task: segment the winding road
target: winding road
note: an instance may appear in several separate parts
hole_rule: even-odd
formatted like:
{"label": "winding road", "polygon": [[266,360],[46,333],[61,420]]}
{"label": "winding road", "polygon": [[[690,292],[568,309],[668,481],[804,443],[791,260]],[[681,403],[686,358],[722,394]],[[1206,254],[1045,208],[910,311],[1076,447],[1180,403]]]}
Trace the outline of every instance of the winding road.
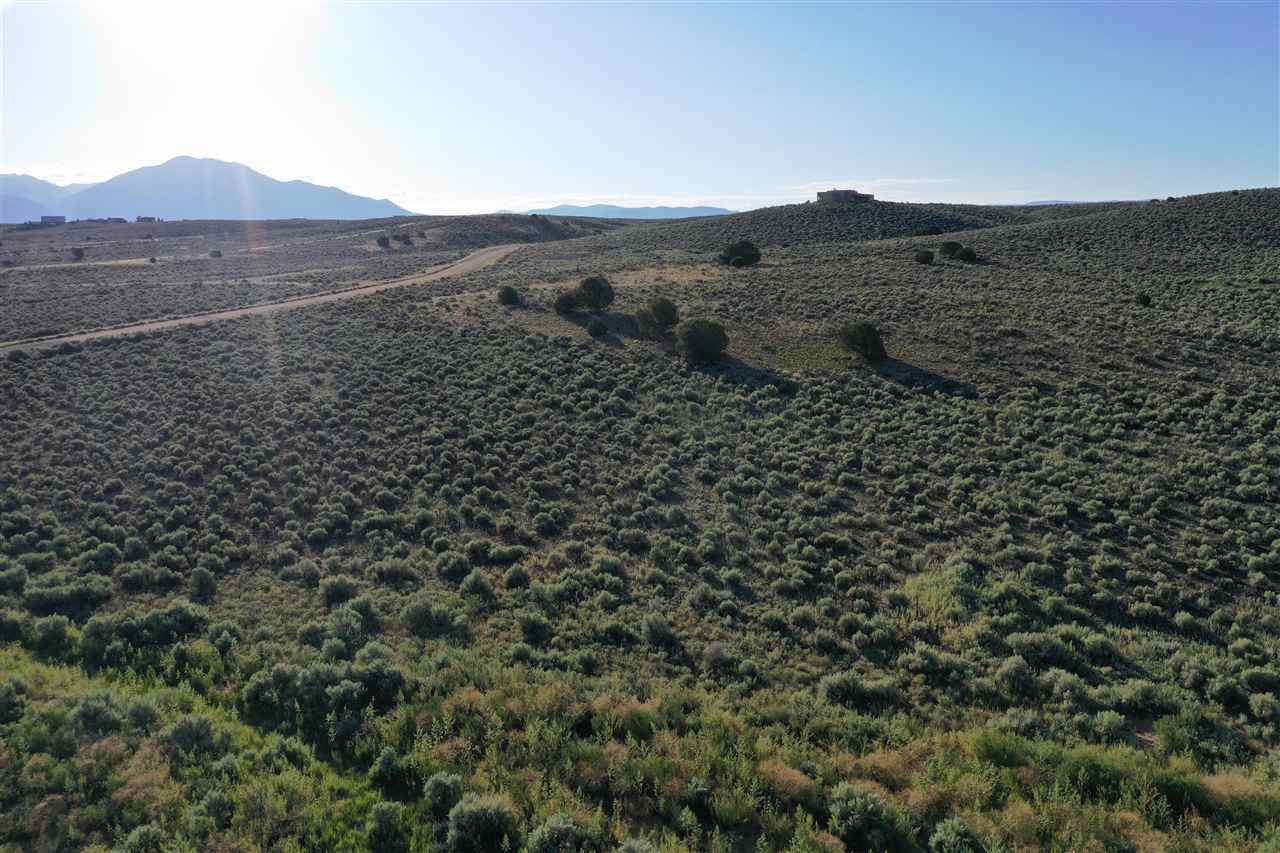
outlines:
{"label": "winding road", "polygon": [[139,322],[115,327],[71,333],[35,339],[0,342],[0,352],[55,346],[66,343],[78,343],[101,338],[122,336],[294,309],[311,305],[357,298],[393,288],[422,284],[441,279],[453,277],[476,271],[499,261],[526,244],[503,244],[478,250],[457,261],[405,277],[378,282],[363,283],[348,288],[241,307],[186,315],[179,317]]}

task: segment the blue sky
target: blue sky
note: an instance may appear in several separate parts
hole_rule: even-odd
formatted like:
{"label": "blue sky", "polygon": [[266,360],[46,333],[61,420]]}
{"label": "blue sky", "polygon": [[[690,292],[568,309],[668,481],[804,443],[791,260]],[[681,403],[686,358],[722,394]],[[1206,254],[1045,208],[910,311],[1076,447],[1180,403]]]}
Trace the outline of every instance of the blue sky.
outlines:
{"label": "blue sky", "polygon": [[524,209],[553,203],[716,204],[738,209],[799,200],[832,185],[861,187],[891,200],[986,202],[1159,197],[1280,183],[1280,3],[1159,3],[495,4],[224,2],[113,3],[7,3],[0,15],[0,168],[63,182],[97,179],[183,154],[241,161],[273,177],[334,185],[431,213]]}

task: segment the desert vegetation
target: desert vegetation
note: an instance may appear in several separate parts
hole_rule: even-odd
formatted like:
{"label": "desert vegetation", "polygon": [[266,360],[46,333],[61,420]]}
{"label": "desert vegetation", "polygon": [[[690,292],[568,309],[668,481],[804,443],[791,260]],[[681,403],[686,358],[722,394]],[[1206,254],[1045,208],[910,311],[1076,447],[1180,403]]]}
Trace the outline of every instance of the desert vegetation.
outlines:
{"label": "desert vegetation", "polygon": [[[855,216],[909,223],[912,232],[867,241],[855,222],[840,239],[826,205],[796,206],[731,222],[654,224],[535,246],[477,274],[348,302],[151,335],[13,353],[0,364],[0,472],[0,839],[17,849],[104,849],[597,850],[1260,850],[1276,839],[1280,734],[1280,386],[1274,380],[1280,290],[1259,280],[1277,276],[1276,191],[1049,215],[993,208],[980,230],[914,235],[918,223],[980,220],[982,210],[905,205]],[[744,233],[765,250],[766,265],[722,267],[716,254]],[[651,329],[615,345],[590,340],[586,318]],[[610,301],[554,310],[585,278],[608,282]],[[774,235],[801,233],[810,214],[816,239],[786,245]],[[512,286],[527,307],[511,312],[497,294]],[[733,230],[696,245],[688,236],[704,228]],[[708,342],[718,358],[684,358]]]}
{"label": "desert vegetation", "polygon": [[[270,302],[410,275],[456,260],[476,249],[504,243],[535,243],[600,233],[621,226],[615,221],[494,215],[466,217],[428,217],[370,222],[275,221],[263,223],[191,221],[140,225],[130,224],[73,223],[53,231],[4,226],[0,258],[0,297],[6,310],[0,314],[0,343]],[[370,230],[387,241],[380,247]]]}

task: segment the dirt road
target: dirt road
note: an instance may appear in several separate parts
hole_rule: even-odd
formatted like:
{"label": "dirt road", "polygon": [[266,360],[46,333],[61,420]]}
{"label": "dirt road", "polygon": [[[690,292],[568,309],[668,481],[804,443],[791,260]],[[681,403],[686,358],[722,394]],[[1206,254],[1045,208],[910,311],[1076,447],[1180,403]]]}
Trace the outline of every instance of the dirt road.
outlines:
{"label": "dirt road", "polygon": [[392,280],[365,283],[339,290],[242,307],[201,313],[172,318],[140,322],[111,328],[72,333],[33,340],[0,342],[0,352],[56,346],[65,343],[78,343],[100,338],[121,336],[294,309],[306,306],[361,297],[393,288],[422,284],[437,280],[466,274],[495,263],[525,244],[506,244],[480,249],[457,261],[420,273]]}

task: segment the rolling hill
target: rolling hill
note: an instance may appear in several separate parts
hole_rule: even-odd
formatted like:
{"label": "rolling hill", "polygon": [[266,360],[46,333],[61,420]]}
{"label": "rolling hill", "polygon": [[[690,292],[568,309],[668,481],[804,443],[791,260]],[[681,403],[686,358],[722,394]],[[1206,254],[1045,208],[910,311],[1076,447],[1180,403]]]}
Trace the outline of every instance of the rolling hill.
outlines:
{"label": "rolling hill", "polygon": [[805,203],[770,207],[729,215],[639,226],[614,235],[608,242],[634,249],[680,249],[697,252],[717,251],[732,241],[747,238],[764,247],[884,239],[953,232],[1032,222],[1060,217],[1076,217],[1095,212],[1097,206],[1056,206],[1033,208],[970,205],[922,204],[875,201],[843,204]]}
{"label": "rolling hill", "polygon": [[[1278,437],[1280,190],[1246,190],[1143,204],[1064,210],[937,205],[792,206],[708,220],[649,224],[521,248],[493,267],[362,298],[169,331],[13,350],[0,361],[0,471],[0,760],[20,781],[4,789],[0,842],[16,849],[202,849],[499,850],[629,853],[1164,850],[1245,853],[1268,849],[1280,820],[1280,445]],[[198,223],[86,224],[21,235],[24,264],[0,272],[8,305],[25,295],[27,316],[95,317],[128,300],[167,312],[411,273],[454,255],[435,248],[602,222],[509,216],[318,225],[271,222],[259,238]],[[643,330],[638,318],[658,297],[728,333],[727,357],[708,364],[682,358],[680,333]],[[733,269],[688,246],[720,247],[723,227],[764,247],[761,264]],[[834,328],[861,320],[883,332],[888,358],[872,362],[844,347]],[[603,311],[555,310],[561,293],[602,274],[615,298]],[[947,240],[977,248],[978,258],[915,259]],[[74,233],[90,257],[43,266],[26,260],[66,254]],[[491,833],[484,844],[458,840],[468,825]],[[89,235],[154,234],[119,245]],[[132,265],[96,262],[129,251]],[[1239,287],[1233,269],[1260,271]]]}
{"label": "rolling hill", "polygon": [[532,214],[559,216],[573,216],[614,219],[674,219],[727,215],[735,212],[724,208],[704,206],[684,207],[663,206],[641,207],[630,207],[601,204],[582,206],[562,204],[554,207],[527,211]]}

